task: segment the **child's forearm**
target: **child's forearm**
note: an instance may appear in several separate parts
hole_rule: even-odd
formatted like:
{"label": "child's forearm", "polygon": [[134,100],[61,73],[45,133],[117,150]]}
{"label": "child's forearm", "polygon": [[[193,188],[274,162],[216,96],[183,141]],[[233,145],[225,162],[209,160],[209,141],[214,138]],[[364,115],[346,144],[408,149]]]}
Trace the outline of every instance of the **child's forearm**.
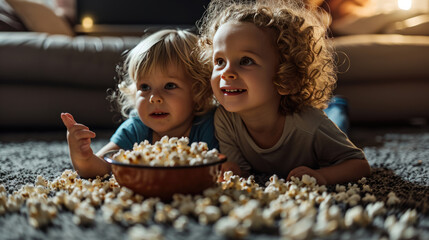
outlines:
{"label": "child's forearm", "polygon": [[366,159],[350,159],[352,160],[347,160],[339,164],[315,170],[319,173],[326,179],[326,183],[327,185],[344,183],[352,181],[356,181],[360,179],[369,175],[370,173],[370,167]]}
{"label": "child's forearm", "polygon": [[110,165],[103,160],[101,158],[94,154],[87,159],[73,159],[72,157],[72,163],[74,168],[79,175],[80,176],[84,178],[94,178],[97,176],[104,176],[105,174],[109,174],[111,171]]}

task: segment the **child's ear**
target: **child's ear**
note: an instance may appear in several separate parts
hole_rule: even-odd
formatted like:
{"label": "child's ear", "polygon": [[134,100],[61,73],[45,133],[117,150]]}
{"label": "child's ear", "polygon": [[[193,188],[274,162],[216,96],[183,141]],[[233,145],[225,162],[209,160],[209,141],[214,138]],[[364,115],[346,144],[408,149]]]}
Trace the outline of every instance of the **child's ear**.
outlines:
{"label": "child's ear", "polygon": [[277,92],[281,95],[283,96],[288,95],[292,92],[288,89],[280,87],[277,87]]}

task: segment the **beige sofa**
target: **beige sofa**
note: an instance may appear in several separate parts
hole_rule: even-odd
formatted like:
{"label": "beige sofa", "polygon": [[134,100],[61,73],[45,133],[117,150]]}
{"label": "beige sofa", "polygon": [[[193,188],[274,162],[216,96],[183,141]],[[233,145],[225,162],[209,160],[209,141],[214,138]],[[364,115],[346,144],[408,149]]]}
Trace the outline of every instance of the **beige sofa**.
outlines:
{"label": "beige sofa", "polygon": [[424,124],[429,118],[429,36],[417,35],[385,34],[359,34],[336,37],[334,42],[339,58],[340,63],[336,93],[345,96],[349,101],[350,115],[352,122],[367,123],[387,123],[399,122],[403,123],[412,122],[418,124]]}

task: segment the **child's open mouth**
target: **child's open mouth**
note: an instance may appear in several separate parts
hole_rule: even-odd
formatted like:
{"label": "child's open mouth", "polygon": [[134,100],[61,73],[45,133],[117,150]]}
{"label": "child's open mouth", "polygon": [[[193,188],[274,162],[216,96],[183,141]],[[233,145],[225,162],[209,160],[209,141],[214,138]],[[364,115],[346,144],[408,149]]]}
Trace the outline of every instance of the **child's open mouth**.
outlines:
{"label": "child's open mouth", "polygon": [[221,89],[221,90],[224,94],[225,95],[238,95],[243,93],[247,91],[246,89]]}
{"label": "child's open mouth", "polygon": [[150,114],[151,117],[156,118],[163,118],[168,116],[169,114],[170,113],[160,112],[154,112]]}

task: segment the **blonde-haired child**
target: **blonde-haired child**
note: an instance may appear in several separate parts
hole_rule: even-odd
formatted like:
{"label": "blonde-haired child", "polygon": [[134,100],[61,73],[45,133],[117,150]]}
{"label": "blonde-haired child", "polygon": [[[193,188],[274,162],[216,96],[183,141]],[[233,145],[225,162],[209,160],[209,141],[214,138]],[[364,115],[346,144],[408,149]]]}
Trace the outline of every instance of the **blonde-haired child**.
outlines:
{"label": "blonde-haired child", "polygon": [[108,151],[120,149],[132,149],[134,144],[146,140],[152,143],[159,140],[165,135],[172,137],[189,137],[190,143],[201,141],[207,142],[209,148],[217,148],[218,144],[214,134],[213,118],[214,114],[214,108],[213,95],[208,81],[211,69],[206,65],[202,65],[197,50],[198,36],[186,30],[161,30],[152,34],[143,40],[127,54],[123,68],[126,72],[118,84],[118,91],[111,96],[116,99],[121,109],[122,115],[129,118],[122,123],[111,138],[109,143],[95,154],[90,147],[91,140],[96,134],[84,125],[77,123],[69,113],[62,113],[61,118],[67,129],[67,136],[72,164],[80,176],[85,177],[103,176],[111,171],[110,166],[100,158]]}
{"label": "blonde-haired child", "polygon": [[216,99],[223,106],[218,108],[215,114],[215,129],[221,152],[227,156],[228,162],[223,165],[223,171],[231,170],[240,175],[245,176],[249,174],[276,174],[287,179],[293,176],[300,177],[305,174],[315,177],[319,184],[332,184],[356,180],[369,174],[370,168],[362,150],[356,147],[348,138],[326,115],[323,111],[331,97],[336,81],[335,64],[329,42],[325,34],[326,30],[316,12],[304,5],[299,1],[234,1],[212,0],[199,25],[201,36],[200,46],[205,57],[205,63],[213,66],[211,85]]}

